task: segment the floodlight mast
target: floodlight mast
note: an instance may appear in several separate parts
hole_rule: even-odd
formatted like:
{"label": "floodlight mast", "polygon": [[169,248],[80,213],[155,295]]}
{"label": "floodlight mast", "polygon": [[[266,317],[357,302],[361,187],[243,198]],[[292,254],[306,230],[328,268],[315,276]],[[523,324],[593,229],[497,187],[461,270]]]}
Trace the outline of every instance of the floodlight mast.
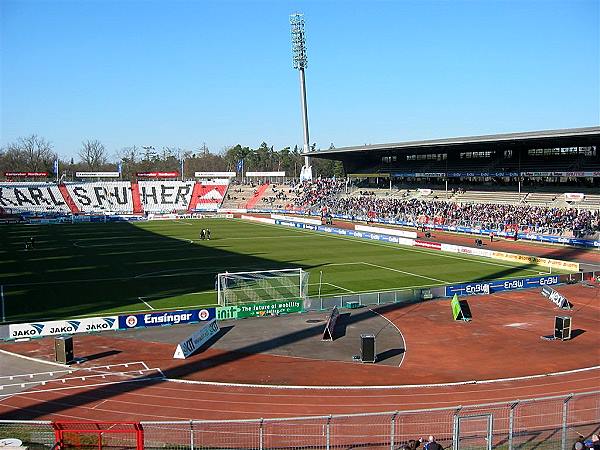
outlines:
{"label": "floodlight mast", "polygon": [[301,94],[301,103],[304,139],[303,152],[305,155],[304,165],[301,171],[300,180],[312,180],[312,168],[310,164],[310,159],[307,155],[310,149],[309,142],[309,136],[308,119],[306,95],[305,74],[305,69],[307,65],[306,45],[304,23],[304,15],[301,13],[295,13],[290,16],[292,47],[293,63],[293,67],[299,71],[300,86]]}

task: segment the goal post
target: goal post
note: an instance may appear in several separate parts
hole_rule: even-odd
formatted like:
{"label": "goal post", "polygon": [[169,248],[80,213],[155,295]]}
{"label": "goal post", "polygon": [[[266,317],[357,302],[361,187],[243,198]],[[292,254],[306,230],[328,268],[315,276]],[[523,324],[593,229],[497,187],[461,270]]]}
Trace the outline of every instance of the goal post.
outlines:
{"label": "goal post", "polygon": [[62,449],[92,449],[96,450],[109,449],[119,449],[144,450],[144,436],[143,429],[140,423],[134,422],[94,422],[72,421],[70,422],[53,422],[52,426],[54,430],[55,438],[55,447]]}
{"label": "goal post", "polygon": [[307,297],[309,273],[300,268],[284,269],[228,273],[219,273],[216,282],[216,289],[218,293],[218,305],[223,306],[228,306],[251,303],[271,301],[300,300],[304,301]]}

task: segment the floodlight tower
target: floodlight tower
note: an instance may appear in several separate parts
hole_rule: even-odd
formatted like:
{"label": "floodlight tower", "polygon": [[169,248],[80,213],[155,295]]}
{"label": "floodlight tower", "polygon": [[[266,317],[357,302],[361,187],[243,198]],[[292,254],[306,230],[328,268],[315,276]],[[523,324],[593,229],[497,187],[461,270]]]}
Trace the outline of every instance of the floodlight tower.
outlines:
{"label": "floodlight tower", "polygon": [[[307,65],[306,45],[304,23],[304,16],[301,12],[290,15],[291,33],[293,61],[293,67],[299,71],[303,128],[304,139],[303,152],[306,156],[310,150],[309,141],[309,134],[305,79],[305,69]],[[304,166],[302,168],[300,176],[300,180],[312,180],[312,169],[309,157],[305,156]]]}

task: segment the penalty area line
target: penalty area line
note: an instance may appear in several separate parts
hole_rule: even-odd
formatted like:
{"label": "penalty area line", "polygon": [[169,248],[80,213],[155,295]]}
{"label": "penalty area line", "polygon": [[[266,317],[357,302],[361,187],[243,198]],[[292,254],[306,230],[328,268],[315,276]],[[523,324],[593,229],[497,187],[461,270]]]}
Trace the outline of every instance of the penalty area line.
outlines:
{"label": "penalty area line", "polygon": [[147,297],[138,297],[138,299],[152,310],[155,310],[155,308],[150,305],[150,304],[143,299]]}

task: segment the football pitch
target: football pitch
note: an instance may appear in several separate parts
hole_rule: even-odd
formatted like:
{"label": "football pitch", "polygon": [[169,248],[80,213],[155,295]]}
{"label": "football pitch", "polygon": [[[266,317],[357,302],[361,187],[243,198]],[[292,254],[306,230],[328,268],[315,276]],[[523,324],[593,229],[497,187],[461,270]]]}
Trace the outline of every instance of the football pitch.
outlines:
{"label": "football pitch", "polygon": [[[204,306],[216,304],[215,278],[217,273],[294,268],[300,267],[309,272],[309,296],[317,296],[320,290],[321,296],[404,289],[474,281],[533,276],[546,272],[548,268],[448,253],[387,243],[230,219],[202,219],[140,222],[37,225],[6,225],[2,227],[0,254],[0,284],[3,285],[6,322],[30,321]],[[198,239],[201,228],[210,228],[212,236],[210,241]],[[26,250],[24,244],[32,236],[35,240],[35,248]]]}

